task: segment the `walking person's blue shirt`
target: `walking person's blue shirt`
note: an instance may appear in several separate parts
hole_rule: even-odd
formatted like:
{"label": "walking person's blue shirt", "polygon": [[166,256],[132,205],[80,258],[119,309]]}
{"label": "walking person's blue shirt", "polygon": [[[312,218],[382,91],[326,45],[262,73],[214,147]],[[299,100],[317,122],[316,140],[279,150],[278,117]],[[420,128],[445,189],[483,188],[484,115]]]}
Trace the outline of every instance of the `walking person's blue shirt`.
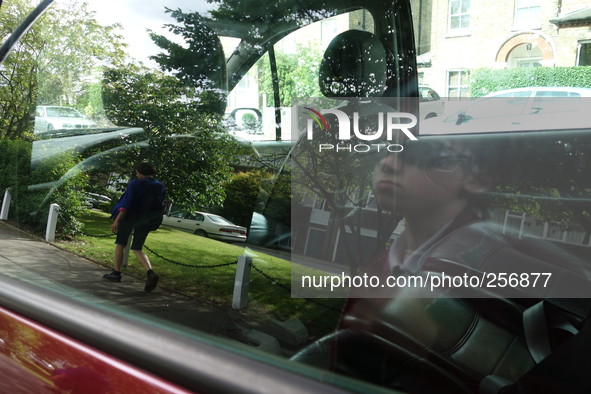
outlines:
{"label": "walking person's blue shirt", "polygon": [[151,188],[157,187],[161,190],[160,197],[159,195],[161,205],[164,201],[166,193],[166,187],[161,183],[155,179],[150,177],[146,177],[141,180],[135,179],[131,181],[122,197],[115,206],[112,212],[112,217],[115,218],[121,210],[127,211],[129,214],[133,214],[137,208],[143,206],[144,201],[143,201],[147,194],[145,191],[145,183]]}

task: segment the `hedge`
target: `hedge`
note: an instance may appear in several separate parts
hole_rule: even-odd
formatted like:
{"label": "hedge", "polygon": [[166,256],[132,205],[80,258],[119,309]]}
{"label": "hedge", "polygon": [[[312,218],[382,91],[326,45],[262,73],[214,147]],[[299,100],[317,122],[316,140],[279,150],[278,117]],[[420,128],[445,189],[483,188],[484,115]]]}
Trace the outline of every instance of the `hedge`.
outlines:
{"label": "hedge", "polygon": [[21,140],[16,140],[0,139],[0,204],[2,200],[6,189],[10,187],[12,198],[11,209],[9,215],[19,221],[21,217],[27,220],[29,215],[23,215],[24,207],[21,206],[26,204],[27,199],[26,197],[29,180],[28,180],[30,169],[32,142]]}
{"label": "hedge", "polygon": [[30,141],[16,140],[0,139],[0,190],[3,194],[5,189],[11,187],[17,188],[23,180],[26,182],[26,178],[29,174],[32,144]]}
{"label": "hedge", "polygon": [[50,203],[58,203],[63,217],[70,222],[71,226],[66,226],[61,221],[58,226],[58,230],[62,235],[71,234],[80,229],[80,224],[75,218],[87,209],[84,203],[84,189],[87,177],[84,173],[73,177],[64,182],[56,189],[29,190],[29,185],[33,185],[58,181],[66,172],[77,164],[78,158],[74,157],[69,153],[63,153],[46,158],[35,169],[31,170],[31,161],[32,141],[0,139],[0,203],[6,189],[10,188],[12,199],[8,217],[20,223],[32,224],[36,230],[42,232],[47,222],[47,214]]}
{"label": "hedge", "polygon": [[479,97],[484,96],[490,93],[508,89],[527,87],[584,87],[591,88],[591,66],[581,66],[577,67],[538,67],[528,68],[496,69],[485,68],[472,70],[470,92],[471,97]]}

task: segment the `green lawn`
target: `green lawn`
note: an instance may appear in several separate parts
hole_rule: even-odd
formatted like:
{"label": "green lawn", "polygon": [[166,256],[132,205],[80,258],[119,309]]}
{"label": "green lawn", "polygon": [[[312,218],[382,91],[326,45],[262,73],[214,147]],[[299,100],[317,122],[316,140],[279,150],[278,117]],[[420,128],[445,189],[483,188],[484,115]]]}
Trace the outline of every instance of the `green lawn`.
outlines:
{"label": "green lawn", "polygon": [[[311,340],[334,330],[340,313],[301,299],[291,298],[291,293],[274,284],[252,269],[248,306],[244,311],[247,317],[262,319],[267,315],[283,320],[293,316],[301,320],[308,330]],[[185,294],[212,301],[223,307],[231,307],[236,265],[214,268],[194,268],[180,266],[164,260],[145,250],[155,270],[161,278],[160,285]],[[233,245],[162,226],[159,230],[150,234],[145,245],[161,256],[184,264],[197,265],[213,265],[237,261],[238,256],[245,253],[245,247]],[[89,258],[109,265],[113,265],[114,237],[100,238],[78,236],[75,241],[58,241],[61,247]],[[255,251],[258,256],[252,259],[255,266],[285,286],[290,287],[291,264],[287,261]],[[83,232],[93,235],[102,235],[110,233],[111,220],[108,214],[92,211],[88,215],[78,218],[84,225]],[[123,271],[145,277],[145,271],[131,252],[128,265]],[[334,306],[339,310],[343,303],[343,299],[319,299],[324,304]]]}

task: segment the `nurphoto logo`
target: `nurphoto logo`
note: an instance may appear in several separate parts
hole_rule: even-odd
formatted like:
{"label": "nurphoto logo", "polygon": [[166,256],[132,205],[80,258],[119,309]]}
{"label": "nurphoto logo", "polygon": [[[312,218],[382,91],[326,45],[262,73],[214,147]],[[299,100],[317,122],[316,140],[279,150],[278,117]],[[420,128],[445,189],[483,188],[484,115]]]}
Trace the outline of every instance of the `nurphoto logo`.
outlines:
{"label": "nurphoto logo", "polygon": [[400,152],[404,149],[401,144],[390,143],[393,139],[393,131],[400,130],[411,140],[418,140],[409,130],[417,124],[417,120],[416,116],[410,113],[400,112],[377,112],[377,130],[367,128],[362,132],[359,125],[359,112],[353,112],[352,129],[350,117],[343,111],[335,109],[321,109],[318,111],[310,107],[301,107],[304,109],[303,114],[309,116],[307,120],[307,140],[314,141],[314,122],[318,125],[321,131],[329,132],[329,128],[326,120],[323,115],[328,114],[332,114],[336,116],[338,123],[338,140],[346,141],[351,139],[351,128],[356,138],[360,140],[369,142],[376,141],[381,143],[365,143],[344,145],[323,143],[319,145],[319,151],[330,150],[353,152],[367,152],[373,149],[379,150],[384,148],[391,152]]}

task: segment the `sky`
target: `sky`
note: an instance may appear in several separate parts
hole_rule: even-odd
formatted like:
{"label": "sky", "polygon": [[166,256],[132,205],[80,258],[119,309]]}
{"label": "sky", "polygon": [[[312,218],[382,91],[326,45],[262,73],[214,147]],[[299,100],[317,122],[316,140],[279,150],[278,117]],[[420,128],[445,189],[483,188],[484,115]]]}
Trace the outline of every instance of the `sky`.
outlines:
{"label": "sky", "polygon": [[119,23],[124,27],[120,33],[128,45],[127,50],[131,57],[143,62],[148,66],[156,67],[156,63],[147,57],[154,55],[162,51],[151,41],[146,29],[150,29],[176,42],[182,43],[177,37],[164,28],[163,24],[177,22],[168,14],[164,14],[165,6],[172,9],[180,8],[185,12],[197,12],[204,13],[212,6],[203,0],[184,0],[166,1],[144,0],[88,0],[89,10],[96,11],[96,19],[100,24],[105,25]]}

